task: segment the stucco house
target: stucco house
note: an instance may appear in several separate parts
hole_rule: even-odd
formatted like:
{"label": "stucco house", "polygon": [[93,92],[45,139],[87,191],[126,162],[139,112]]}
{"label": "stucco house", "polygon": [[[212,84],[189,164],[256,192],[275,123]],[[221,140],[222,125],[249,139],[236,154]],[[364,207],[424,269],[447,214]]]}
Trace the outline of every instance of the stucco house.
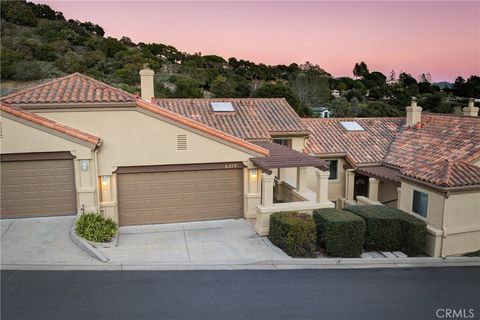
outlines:
{"label": "stucco house", "polygon": [[[145,95],[154,92],[149,70],[142,70],[142,99],[86,76],[76,73],[1,98],[2,131],[1,150],[1,217],[27,217],[72,214],[79,212],[99,212],[118,221],[121,226],[131,225],[231,218],[256,217],[256,229],[259,234],[267,234],[270,214],[277,211],[288,210],[310,211],[314,209],[334,206],[327,198],[328,169],[324,160],[302,153],[305,139],[309,134],[301,120],[284,99],[197,99],[153,100]],[[308,167],[319,168],[315,188],[306,190],[306,171]],[[280,174],[293,178],[298,189],[285,182]]]}
{"label": "stucco house", "polygon": [[[435,114],[424,114],[414,98],[405,118],[359,118],[301,119],[312,133],[307,141],[306,152],[329,162],[330,170],[328,199],[340,207],[357,204],[380,204],[399,208],[428,223],[427,254],[434,256],[440,256],[464,253],[480,249],[480,119],[472,98],[462,116]],[[312,185],[314,181],[308,180],[308,186]],[[314,169],[309,169],[309,176]]]}
{"label": "stucco house", "polygon": [[332,118],[300,119],[284,99],[247,98],[243,99],[160,99],[154,98],[153,71],[145,67],[141,72],[141,98],[86,76],[76,73],[1,98],[1,217],[27,217],[99,212],[118,221],[120,226],[231,218],[256,218],[255,229],[260,235],[268,235],[269,217],[272,212],[294,210],[310,212],[314,209],[373,203],[398,207],[428,222],[429,230],[428,253],[435,256],[461,253],[480,249],[480,119],[474,115],[479,111],[472,104],[464,110],[469,116],[423,115],[415,102],[407,109],[407,118],[338,119]]}

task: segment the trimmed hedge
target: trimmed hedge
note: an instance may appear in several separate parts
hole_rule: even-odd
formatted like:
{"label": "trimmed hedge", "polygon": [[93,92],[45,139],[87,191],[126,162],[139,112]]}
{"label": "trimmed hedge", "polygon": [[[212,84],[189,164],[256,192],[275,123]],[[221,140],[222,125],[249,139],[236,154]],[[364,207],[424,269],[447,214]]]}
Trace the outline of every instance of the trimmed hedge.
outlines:
{"label": "trimmed hedge", "polygon": [[315,210],[313,214],[317,230],[317,245],[324,247],[327,254],[334,257],[359,257],[362,253],[365,240],[366,225],[364,220],[360,217],[352,213],[335,209],[323,209],[319,210]]}
{"label": "trimmed hedge", "polygon": [[76,222],[76,233],[83,238],[87,240],[100,243],[105,242],[109,242],[116,235],[118,227],[116,223],[110,218],[106,218],[99,214],[95,213],[85,213],[87,214],[82,214]]}
{"label": "trimmed hedge", "polygon": [[426,235],[426,224],[422,221],[398,209],[379,205],[358,205],[348,207],[344,209],[358,215],[364,219],[366,223],[366,239],[365,244],[367,249],[386,251],[395,251],[400,250],[410,256],[419,255],[425,251]]}
{"label": "trimmed hedge", "polygon": [[296,212],[278,212],[280,213],[275,213],[270,216],[269,233],[268,237],[271,242],[292,257],[314,257],[314,253],[316,246],[316,227],[313,218],[309,215]]}

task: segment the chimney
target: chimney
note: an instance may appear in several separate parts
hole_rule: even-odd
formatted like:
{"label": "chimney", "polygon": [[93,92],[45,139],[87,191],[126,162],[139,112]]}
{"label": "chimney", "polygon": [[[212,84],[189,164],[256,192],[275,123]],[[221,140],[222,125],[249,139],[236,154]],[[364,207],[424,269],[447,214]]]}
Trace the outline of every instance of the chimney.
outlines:
{"label": "chimney", "polygon": [[150,102],[153,97],[154,99],[154,71],[150,68],[149,64],[143,64],[143,69],[139,72],[141,80],[141,98],[146,101]]}
{"label": "chimney", "polygon": [[478,116],[479,110],[479,108],[474,106],[474,98],[469,98],[468,102],[468,106],[464,108],[463,109],[464,116],[474,116],[474,117]]}
{"label": "chimney", "polygon": [[416,97],[412,97],[411,104],[411,105],[406,107],[407,114],[406,115],[406,126],[411,127],[411,126],[415,126],[416,124],[421,122],[421,116],[422,108],[418,106],[417,105],[417,101]]}

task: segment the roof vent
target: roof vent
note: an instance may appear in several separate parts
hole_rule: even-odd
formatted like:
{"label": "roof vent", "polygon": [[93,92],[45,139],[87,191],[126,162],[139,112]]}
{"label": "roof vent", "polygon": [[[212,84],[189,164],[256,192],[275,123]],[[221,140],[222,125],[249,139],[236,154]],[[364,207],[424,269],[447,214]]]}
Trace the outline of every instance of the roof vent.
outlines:
{"label": "roof vent", "polygon": [[186,135],[177,135],[177,150],[182,151],[187,150],[187,139]]}
{"label": "roof vent", "polygon": [[234,108],[231,102],[211,102],[211,105],[214,112],[234,112]]}
{"label": "roof vent", "polygon": [[353,122],[354,121],[350,122],[340,122],[341,125],[348,131],[364,131],[364,128],[360,126],[361,125],[357,122]]}

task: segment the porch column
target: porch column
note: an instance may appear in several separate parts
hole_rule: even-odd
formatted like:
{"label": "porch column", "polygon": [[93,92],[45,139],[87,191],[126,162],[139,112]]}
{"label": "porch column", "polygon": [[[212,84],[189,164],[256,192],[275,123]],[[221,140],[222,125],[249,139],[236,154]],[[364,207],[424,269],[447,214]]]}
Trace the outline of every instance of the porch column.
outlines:
{"label": "porch column", "polygon": [[[269,175],[264,173],[262,175],[262,202],[261,207],[269,207],[273,205],[273,196],[274,176],[273,174]],[[269,229],[270,213],[264,213],[257,210],[257,216],[255,226],[255,231],[261,236],[265,236],[269,234]]]}
{"label": "porch column", "polygon": [[374,178],[369,178],[369,189],[368,196],[369,200],[376,201],[378,201],[378,190],[380,181]]}
{"label": "porch column", "polygon": [[269,175],[263,172],[262,177],[262,206],[268,207],[272,205],[273,203],[273,197],[274,179],[274,175],[272,174]]}
{"label": "porch column", "polygon": [[306,188],[307,182],[307,168],[305,167],[298,167],[297,170],[297,176],[296,187],[297,191],[301,193],[305,191],[306,191],[307,187]]}
{"label": "porch column", "polygon": [[355,172],[350,170],[347,170],[346,173],[346,184],[347,182],[346,190],[346,194],[345,196],[347,200],[352,201],[354,200],[354,188]]}
{"label": "porch column", "polygon": [[317,170],[316,173],[316,202],[319,203],[323,203],[328,202],[328,181],[329,175],[330,175],[328,171]]}
{"label": "porch column", "polygon": [[401,187],[398,187],[397,190],[397,195],[398,193],[397,200],[397,208],[400,208],[401,198]]}

